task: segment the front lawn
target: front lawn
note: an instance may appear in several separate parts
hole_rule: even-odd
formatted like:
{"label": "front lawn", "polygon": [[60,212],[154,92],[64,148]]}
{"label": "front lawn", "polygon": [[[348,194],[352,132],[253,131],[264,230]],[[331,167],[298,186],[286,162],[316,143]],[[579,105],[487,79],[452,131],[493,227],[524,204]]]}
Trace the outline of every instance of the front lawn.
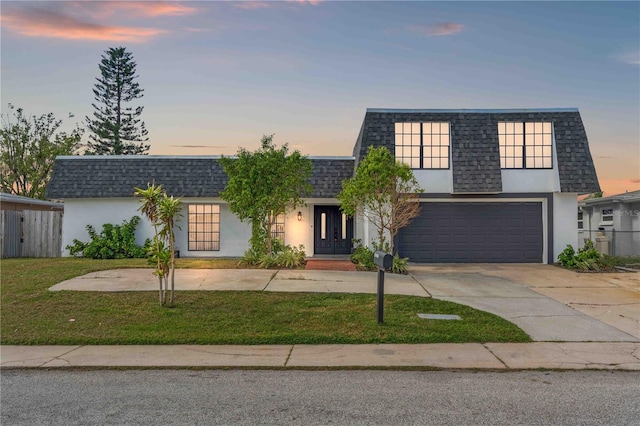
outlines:
{"label": "front lawn", "polygon": [[[64,258],[60,259],[13,259],[1,260],[1,330],[0,343],[5,344],[304,344],[356,343],[519,342],[527,342],[531,339],[516,326],[497,316],[453,303],[418,297],[385,295],[385,324],[379,326],[376,321],[375,295],[366,294],[284,293],[233,291],[181,291],[176,294],[177,306],[172,309],[158,306],[157,292],[138,292],[108,293],[63,291],[50,293],[47,288],[61,281],[90,272],[114,268],[147,267],[146,260],[97,260]],[[179,259],[179,267],[201,267],[235,268],[238,260],[211,260]],[[417,318],[417,313],[459,314],[463,321],[436,321]]]}

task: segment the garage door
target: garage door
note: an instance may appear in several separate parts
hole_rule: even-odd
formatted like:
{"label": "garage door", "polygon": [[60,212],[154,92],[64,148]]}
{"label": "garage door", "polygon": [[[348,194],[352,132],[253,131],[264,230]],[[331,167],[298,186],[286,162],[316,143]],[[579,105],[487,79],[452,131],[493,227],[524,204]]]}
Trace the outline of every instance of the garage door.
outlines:
{"label": "garage door", "polygon": [[506,262],[541,263],[543,248],[542,208],[541,202],[503,203],[427,203],[421,203],[421,214],[407,227],[400,231],[398,243],[399,254],[415,262],[444,263],[452,262],[499,263]]}

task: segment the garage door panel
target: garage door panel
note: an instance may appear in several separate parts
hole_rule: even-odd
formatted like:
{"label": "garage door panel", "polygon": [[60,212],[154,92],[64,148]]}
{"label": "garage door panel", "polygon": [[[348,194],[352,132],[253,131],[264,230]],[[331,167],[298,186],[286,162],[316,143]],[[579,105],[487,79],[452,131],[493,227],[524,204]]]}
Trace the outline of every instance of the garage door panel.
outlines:
{"label": "garage door panel", "polygon": [[400,231],[398,243],[400,255],[417,262],[542,262],[543,249],[542,204],[538,202],[499,203],[495,202],[485,203],[423,203],[420,216],[407,227]]}

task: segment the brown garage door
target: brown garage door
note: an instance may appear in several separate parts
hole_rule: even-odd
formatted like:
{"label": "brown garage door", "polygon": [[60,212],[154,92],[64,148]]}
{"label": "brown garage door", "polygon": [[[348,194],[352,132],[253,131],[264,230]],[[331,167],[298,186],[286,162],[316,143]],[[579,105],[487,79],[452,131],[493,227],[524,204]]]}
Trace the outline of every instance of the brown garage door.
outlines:
{"label": "brown garage door", "polygon": [[542,207],[540,202],[494,203],[455,203],[421,203],[421,214],[407,227],[400,231],[398,241],[399,254],[415,262],[440,263],[458,263],[462,262],[479,263],[542,263],[543,242]]}

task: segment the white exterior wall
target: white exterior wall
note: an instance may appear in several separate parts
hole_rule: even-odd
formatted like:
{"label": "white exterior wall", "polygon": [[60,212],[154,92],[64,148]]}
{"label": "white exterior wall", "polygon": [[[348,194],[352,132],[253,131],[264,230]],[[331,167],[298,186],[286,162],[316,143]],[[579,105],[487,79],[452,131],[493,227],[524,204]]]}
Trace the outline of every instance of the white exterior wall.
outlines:
{"label": "white exterior wall", "polygon": [[[314,242],[313,239],[313,210],[314,212],[313,205],[308,202],[306,206],[302,206],[288,213],[285,217],[285,245],[289,245],[293,247],[297,247],[303,244],[306,255],[309,256],[313,255]],[[302,220],[298,222],[297,213],[302,212]]]}
{"label": "white exterior wall", "polygon": [[111,198],[107,199],[65,199],[65,211],[63,219],[62,236],[62,256],[70,256],[66,246],[72,244],[74,239],[85,242],[89,241],[86,225],[92,225],[99,234],[102,229],[104,223],[120,224],[125,220],[129,220],[134,216],[140,216],[141,220],[136,230],[136,243],[142,245],[146,238],[153,238],[153,230],[149,223],[137,210],[139,206],[139,200],[132,198]]}
{"label": "white exterior wall", "polygon": [[502,183],[502,193],[547,193],[560,191],[558,174],[557,169],[542,169],[538,170],[530,169],[501,169]]}
{"label": "white exterior wall", "polygon": [[[216,198],[199,198],[197,199],[182,199],[185,206],[182,211],[182,216],[176,223],[176,247],[182,257],[229,257],[242,256],[247,247],[251,232],[251,225],[240,222],[236,216],[232,214],[227,204]],[[119,224],[136,215],[142,218],[136,230],[136,244],[143,245],[146,238],[153,238],[154,232],[150,222],[144,218],[137,210],[141,204],[138,198],[113,198],[111,199],[65,199],[65,211],[62,236],[63,256],[70,255],[65,247],[73,242],[73,238],[85,242],[90,240],[85,225],[93,225],[98,233],[104,223]],[[220,251],[188,251],[188,211],[186,206],[193,203],[220,204]]]}
{"label": "white exterior wall", "polygon": [[577,216],[577,193],[554,193],[553,196],[553,260],[556,261],[558,256],[566,247],[569,243],[574,248],[578,247]]}
{"label": "white exterior wall", "polygon": [[[176,221],[176,249],[180,251],[180,257],[240,257],[248,248],[251,235],[251,225],[240,221],[230,210],[229,205],[218,198],[183,198],[182,217]],[[68,250],[63,249],[75,239],[85,242],[90,240],[85,225],[92,225],[99,233],[104,223],[119,224],[136,215],[142,218],[136,230],[136,244],[143,245],[146,238],[153,238],[153,227],[137,210],[141,204],[138,198],[113,198],[111,199],[65,199],[65,211],[62,236],[63,256],[69,256]],[[188,204],[220,204],[220,251],[188,251]],[[307,255],[312,257],[314,248],[313,234],[314,214],[314,205],[339,205],[338,199],[308,199],[307,205],[289,212],[285,217],[285,244],[295,246],[303,245]],[[297,221],[298,212],[302,212],[302,221]]]}
{"label": "white exterior wall", "polygon": [[[176,249],[180,251],[180,257],[237,257],[242,256],[249,247],[249,240],[251,236],[251,227],[250,223],[242,223],[230,210],[228,204],[218,198],[183,198],[184,205],[181,218],[176,223],[177,227],[182,229],[176,229]],[[190,204],[220,204],[220,250],[216,251],[188,251],[188,206]]]}
{"label": "white exterior wall", "polygon": [[451,168],[447,170],[413,170],[413,174],[424,193],[453,193],[453,183],[452,170]]}

